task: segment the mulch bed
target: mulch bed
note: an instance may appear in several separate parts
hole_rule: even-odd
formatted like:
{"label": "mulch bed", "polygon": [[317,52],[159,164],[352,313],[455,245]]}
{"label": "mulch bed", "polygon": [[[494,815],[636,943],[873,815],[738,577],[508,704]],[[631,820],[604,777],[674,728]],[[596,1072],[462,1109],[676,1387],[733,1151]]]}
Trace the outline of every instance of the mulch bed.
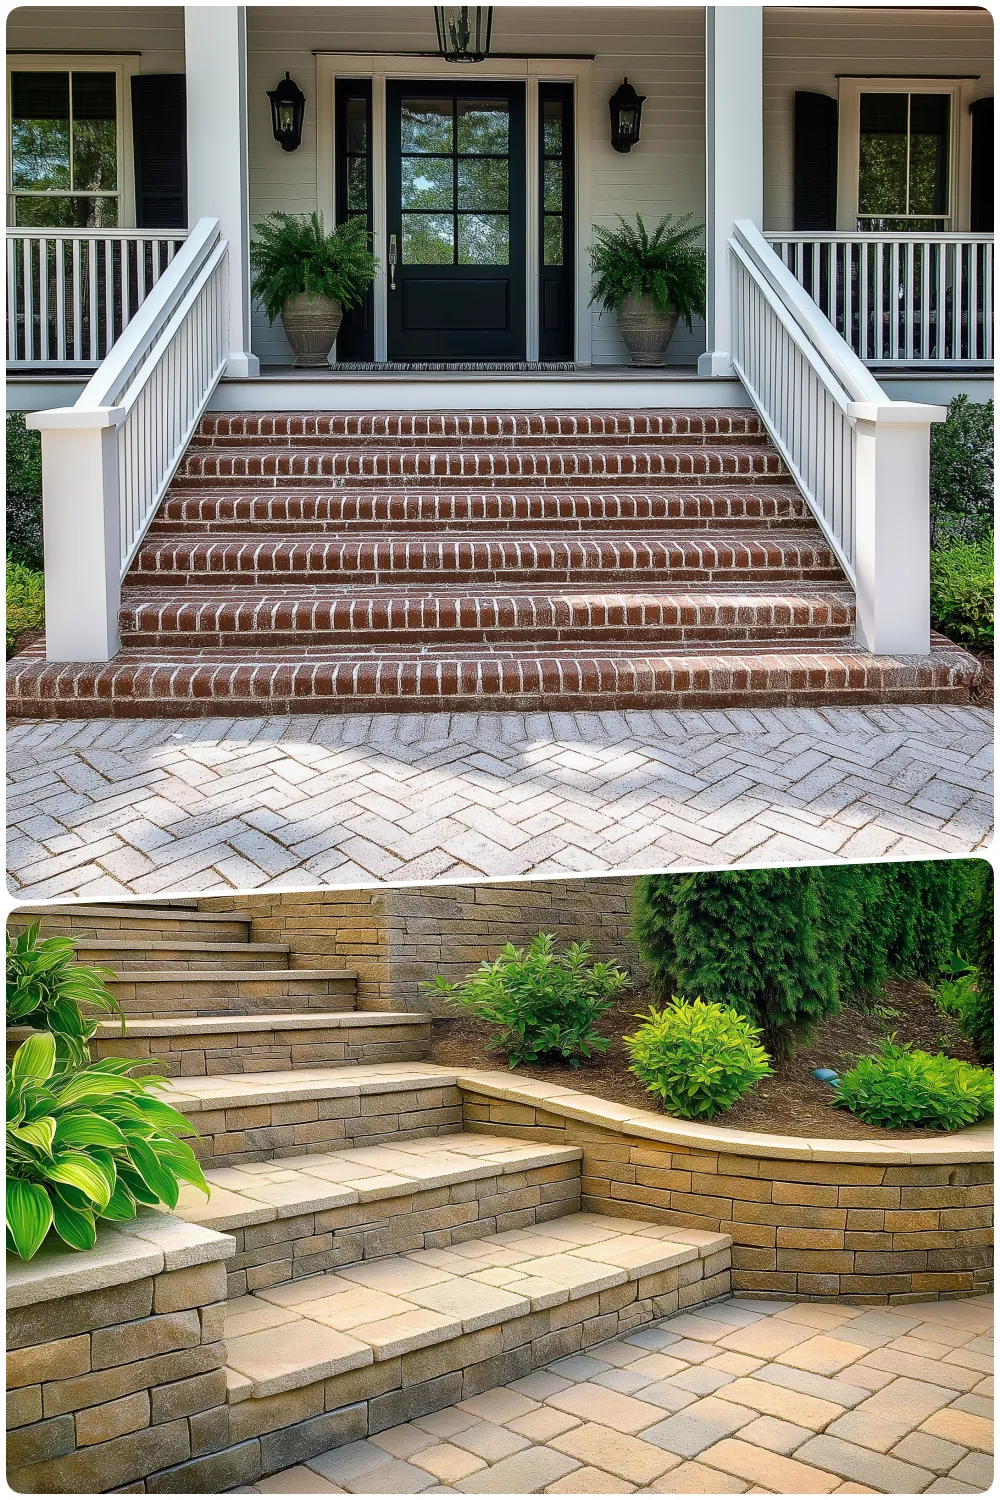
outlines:
{"label": "mulch bed", "polygon": [[[857,1057],[877,1051],[882,1038],[894,1032],[898,1041],[972,1062],[978,1061],[974,1048],[959,1034],[954,1022],[937,1011],[930,989],[922,983],[898,981],[888,985],[883,995],[866,1006],[854,1000],[818,1026],[814,1036],[790,1057],[773,1064],[774,1071],[732,1109],[715,1117],[711,1123],[732,1129],[843,1139],[889,1139],[925,1137],[939,1134],[928,1130],[890,1130],[865,1124],[847,1111],[831,1107],[832,1089],[811,1076],[813,1068],[828,1067],[843,1073]],[[648,1008],[649,998],[628,997],[605,1016],[601,1030],[614,1043],[607,1053],[575,1069],[561,1065],[518,1067],[511,1076],[545,1080],[604,1099],[658,1112],[657,1102],[629,1070],[627,1054],[619,1039],[636,1028],[636,1015]],[[430,1062],[500,1070],[506,1067],[505,1054],[485,1047],[496,1031],[489,1025],[461,1015],[458,1019],[434,1019]]]}
{"label": "mulch bed", "polygon": [[973,695],[973,702],[976,706],[993,709],[994,705],[994,657],[992,652],[973,652],[982,665],[984,674],[980,684]]}

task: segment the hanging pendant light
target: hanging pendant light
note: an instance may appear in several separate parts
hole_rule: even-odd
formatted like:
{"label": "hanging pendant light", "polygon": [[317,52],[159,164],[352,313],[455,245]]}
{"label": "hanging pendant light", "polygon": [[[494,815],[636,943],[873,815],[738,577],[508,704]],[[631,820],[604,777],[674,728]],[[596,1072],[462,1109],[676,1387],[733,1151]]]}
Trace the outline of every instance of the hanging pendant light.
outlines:
{"label": "hanging pendant light", "polygon": [[645,101],[645,96],[639,96],[626,77],[609,101],[611,124],[611,143],[614,150],[620,153],[628,153],[639,140],[642,106]]}
{"label": "hanging pendant light", "polygon": [[444,59],[451,62],[482,62],[490,53],[493,6],[444,5],[434,7],[439,52]]}

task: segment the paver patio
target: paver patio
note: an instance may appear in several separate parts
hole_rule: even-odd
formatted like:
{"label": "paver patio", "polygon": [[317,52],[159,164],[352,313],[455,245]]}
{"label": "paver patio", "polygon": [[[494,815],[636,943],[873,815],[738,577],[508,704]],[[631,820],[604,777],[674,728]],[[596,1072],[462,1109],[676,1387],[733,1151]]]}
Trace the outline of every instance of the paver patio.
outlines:
{"label": "paver patio", "polygon": [[335,885],[671,868],[966,854],[986,844],[992,828],[992,714],[983,708],[903,706],[885,707],[567,714],[395,715],[192,721],[139,720],[16,723],[8,737],[8,868],[11,891],[19,897],[46,898]]}
{"label": "paver patio", "polygon": [[871,1308],[734,1298],[671,1317],[646,1330],[561,1360],[525,1378],[309,1460],[239,1491],[243,1493],[572,1493],[793,1493],[983,1493],[992,1483],[992,1297]]}

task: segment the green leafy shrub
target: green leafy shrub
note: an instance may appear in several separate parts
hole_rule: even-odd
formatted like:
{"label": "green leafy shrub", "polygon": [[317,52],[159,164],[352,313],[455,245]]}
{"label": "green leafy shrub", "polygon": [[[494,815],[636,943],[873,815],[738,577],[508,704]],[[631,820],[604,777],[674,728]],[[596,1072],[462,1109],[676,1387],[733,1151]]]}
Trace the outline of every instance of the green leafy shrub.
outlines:
{"label": "green leafy shrub", "polygon": [[340,302],[345,311],[361,302],[379,267],[370,247],[370,237],[364,217],[346,221],[327,233],[320,213],[298,216],[276,211],[255,224],[250,256],[252,275],[251,291],[273,323],[287,297],[302,293],[325,296]]}
{"label": "green leafy shrub", "polygon": [[57,1059],[81,1065],[88,1060],[87,1044],[99,1021],[83,1013],[81,1006],[114,1014],[121,1020],[124,1035],[124,1018],[117,1002],[104,981],[114,978],[114,971],[77,964],[74,941],[65,937],[38,938],[39,925],[37,921],[18,934],[7,931],[6,975],[7,991],[6,1025],[25,1026],[54,1034]]}
{"label": "green leafy shrub", "polygon": [[973,650],[992,651],[994,643],[994,538],[991,532],[982,541],[958,542],[932,552],[930,562],[931,596],[931,615],[934,626],[952,640]]}
{"label": "green leafy shrub", "polygon": [[638,299],[648,295],[660,311],[675,309],[690,329],[693,317],[705,313],[706,253],[694,243],[703,233],[702,226],[690,223],[691,217],[664,216],[652,231],[648,231],[641,216],[637,214],[635,227],[619,214],[617,230],[596,224],[593,229],[594,243],[588,250],[595,279],[592,300],[613,311],[618,311],[629,296]]}
{"label": "green leafy shrub", "polygon": [[19,636],[26,631],[44,627],[44,579],[42,573],[33,571],[25,565],[14,561],[8,555],[6,567],[6,651],[9,656]]}
{"label": "green leafy shrub", "polygon": [[992,979],[984,975],[976,965],[968,962],[959,954],[953,955],[935,994],[935,1001],[942,1013],[954,1019],[963,1036],[973,1043],[982,1061],[993,1062],[994,1000]]}
{"label": "green leafy shrub", "polygon": [[932,543],[936,548],[956,541],[971,542],[983,541],[993,529],[994,402],[974,403],[964,394],[951,400],[946,422],[932,424],[930,432],[930,502]]}
{"label": "green leafy shrub", "polygon": [[193,1150],[179,1136],[193,1133],[183,1116],[149,1091],[165,1081],[160,1077],[130,1078],[132,1060],[106,1059],[83,1068],[58,1068],[54,1037],[40,1032],[19,1046],[7,1074],[6,1215],[8,1248],[25,1261],[33,1258],[51,1229],[73,1249],[90,1249],[95,1242],[98,1220],[124,1221],[134,1218],[139,1205],[176,1205],[181,1181],[190,1183],[208,1195],[208,1188]]}
{"label": "green leafy shrub", "polygon": [[441,975],[421,986],[426,992],[453,997],[469,1013],[500,1028],[500,1035],[487,1042],[487,1048],[507,1052],[510,1067],[560,1058],[577,1068],[580,1059],[605,1052],[611,1043],[597,1032],[597,1024],[629,982],[628,974],[604,962],[590,963],[590,943],[574,943],[557,953],[553,936],[540,932],[527,950],[507,943],[493,962],[485,961],[461,983],[451,984]]}
{"label": "green leafy shrub", "polygon": [[631,1070],[650,1091],[658,1095],[669,1113],[688,1119],[709,1118],[732,1106],[771,1070],[767,1053],[758,1041],[761,1029],[734,1009],[696,999],[692,1003],[675,996],[661,1011],[652,1006],[634,1035],[624,1038]]}
{"label": "green leafy shrub", "polygon": [[30,570],[39,571],[43,568],[43,542],[40,432],[26,429],[24,414],[17,412],[6,415],[6,546],[8,558]]}
{"label": "green leafy shrub", "polygon": [[879,1054],[861,1059],[835,1085],[834,1107],[846,1108],[868,1124],[890,1128],[915,1127],[957,1130],[993,1114],[993,1080],[991,1072],[951,1058],[899,1045],[891,1038],[885,1042]]}

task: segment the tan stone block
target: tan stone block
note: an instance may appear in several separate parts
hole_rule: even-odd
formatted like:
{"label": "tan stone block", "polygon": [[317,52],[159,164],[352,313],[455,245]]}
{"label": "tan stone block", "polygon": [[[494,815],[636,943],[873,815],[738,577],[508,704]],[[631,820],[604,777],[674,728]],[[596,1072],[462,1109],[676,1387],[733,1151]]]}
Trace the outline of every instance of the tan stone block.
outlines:
{"label": "tan stone block", "polygon": [[798,1273],[798,1292],[804,1296],[838,1296],[840,1289],[840,1279],[836,1274]]}
{"label": "tan stone block", "polygon": [[151,1393],[151,1420],[155,1424],[181,1417],[192,1415],[210,1408],[223,1405],[226,1401],[226,1374],[223,1368],[187,1379],[154,1388]]}
{"label": "tan stone block", "polygon": [[762,1249],[751,1247],[735,1245],[732,1251],[732,1266],[734,1270],[746,1270],[763,1271],[776,1269],[776,1251],[772,1249]]}
{"label": "tan stone block", "polygon": [[928,1417],[920,1426],[921,1431],[967,1448],[987,1453],[994,1453],[993,1422],[987,1418],[949,1407],[940,1410]]}
{"label": "tan stone block", "polygon": [[733,1270],[733,1289],[736,1294],[745,1292],[754,1293],[794,1293],[797,1288],[797,1275],[793,1272]]}
{"label": "tan stone block", "polygon": [[231,1444],[230,1427],[230,1407],[220,1406],[194,1413],[188,1418],[192,1458],[227,1448]]}
{"label": "tan stone block", "polygon": [[77,1336],[15,1350],[7,1354],[7,1385],[9,1389],[32,1385],[47,1381],[83,1374],[91,1369],[91,1342],[89,1334],[82,1334]]}
{"label": "tan stone block", "polygon": [[147,1277],[135,1282],[116,1285],[101,1290],[34,1304],[25,1307],[7,1309],[7,1348],[11,1350],[40,1345],[109,1325],[141,1318],[149,1314],[152,1304],[152,1277]]}
{"label": "tan stone block", "polygon": [[74,1421],[69,1415],[38,1422],[13,1430],[7,1434],[6,1451],[8,1471],[15,1479],[14,1489],[21,1490],[18,1471],[26,1472],[25,1466],[39,1466],[48,1460],[58,1460],[72,1453],[75,1447]]}
{"label": "tan stone block", "polygon": [[[841,1339],[830,1336],[819,1335],[801,1342],[776,1356],[776,1362],[827,1377],[834,1376],[849,1365],[862,1358],[868,1352],[865,1346],[849,1342],[849,1338]],[[846,1332],[849,1336],[849,1324]]]}
{"label": "tan stone block", "polygon": [[846,1163],[824,1163],[812,1161],[789,1161],[773,1161],[773,1175],[776,1180],[855,1186],[876,1186],[882,1184],[887,1168]]}
{"label": "tan stone block", "polygon": [[764,1204],[736,1202],[732,1213],[729,1217],[742,1222],[771,1224],[786,1227],[842,1229],[846,1228],[846,1209],[839,1207],[835,1209],[774,1203]]}
{"label": "tan stone block", "polygon": [[910,1232],[939,1229],[939,1211],[935,1209],[909,1210],[891,1210],[885,1213],[884,1229],[891,1232]]}
{"label": "tan stone block", "polygon": [[76,1440],[79,1447],[106,1442],[148,1427],[150,1422],[150,1393],[144,1390],[123,1398],[80,1411],[76,1416]]}
{"label": "tan stone block", "polygon": [[725,1220],[720,1222],[720,1231],[731,1235],[736,1245],[773,1249],[776,1244],[776,1227],[772,1225],[743,1223],[735,1220]]}
{"label": "tan stone block", "polygon": [[132,1363],[136,1360],[191,1347],[201,1342],[201,1326],[198,1311],[193,1309],[148,1318],[135,1323],[97,1330],[92,1337],[92,1369],[99,1370]]}
{"label": "tan stone block", "polygon": [[605,1425],[617,1433],[633,1435],[663,1419],[663,1409],[637,1399],[585,1381],[549,1396],[547,1404],[585,1421]]}
{"label": "tan stone block", "polygon": [[[732,1218],[740,1216],[733,1211],[733,1200],[720,1195],[714,1196],[680,1193],[672,1193],[670,1207],[672,1211],[697,1215],[711,1219]],[[770,1209],[770,1205],[747,1204],[746,1207],[758,1207]]]}
{"label": "tan stone block", "polygon": [[779,1248],[777,1252],[778,1270],[797,1271],[810,1271],[841,1274],[849,1273],[854,1270],[855,1252],[843,1251],[816,1251],[783,1249]]}
{"label": "tan stone block", "polygon": [[878,1209],[862,1209],[849,1209],[847,1216],[847,1231],[878,1232],[884,1230],[885,1211]]}
{"label": "tan stone block", "polygon": [[548,1440],[549,1446],[594,1467],[602,1466],[608,1472],[638,1485],[648,1484],[678,1463],[677,1457],[662,1448],[595,1422],[587,1422]]}
{"label": "tan stone block", "polygon": [[807,1182],[794,1182],[774,1181],[772,1199],[777,1203],[805,1206],[838,1207],[838,1187],[829,1184],[823,1185]]}
{"label": "tan stone block", "polygon": [[220,1260],[160,1274],[154,1280],[153,1309],[154,1313],[169,1313],[223,1301],[226,1296],[226,1263]]}
{"label": "tan stone block", "polygon": [[700,1462],[734,1475],[773,1493],[800,1494],[820,1494],[832,1492],[840,1482],[839,1477],[801,1462],[761,1448],[737,1438],[726,1438],[699,1454]]}
{"label": "tan stone block", "polygon": [[7,1392],[6,1411],[6,1427],[10,1429],[40,1421],[42,1417],[42,1406],[41,1387],[36,1384]]}
{"label": "tan stone block", "polygon": [[226,1301],[221,1301],[200,1308],[202,1343],[212,1343],[225,1337]]}
{"label": "tan stone block", "polygon": [[666,1193],[671,1191],[690,1192],[693,1174],[666,1168],[640,1166],[635,1168],[635,1182],[640,1185],[661,1190]]}
{"label": "tan stone block", "polygon": [[901,1191],[899,1186],[853,1186],[841,1187],[838,1192],[838,1203],[840,1207],[892,1210],[899,1208]]}
{"label": "tan stone block", "polygon": [[[829,1250],[840,1250],[844,1248],[844,1234],[841,1230],[825,1229],[791,1228],[782,1226],[777,1228],[777,1246],[779,1250],[784,1249],[802,1249],[822,1251]],[[831,1265],[830,1269],[837,1269]]]}
{"label": "tan stone block", "polygon": [[262,1398],[255,1398],[234,1403],[230,1408],[230,1440],[235,1444],[299,1422],[320,1414],[325,1410],[324,1382],[320,1382]]}
{"label": "tan stone block", "polygon": [[75,1411],[138,1391],[225,1367],[225,1345],[220,1342],[212,1345],[201,1345],[68,1380],[48,1383],[43,1389],[43,1400],[46,1416]]}

